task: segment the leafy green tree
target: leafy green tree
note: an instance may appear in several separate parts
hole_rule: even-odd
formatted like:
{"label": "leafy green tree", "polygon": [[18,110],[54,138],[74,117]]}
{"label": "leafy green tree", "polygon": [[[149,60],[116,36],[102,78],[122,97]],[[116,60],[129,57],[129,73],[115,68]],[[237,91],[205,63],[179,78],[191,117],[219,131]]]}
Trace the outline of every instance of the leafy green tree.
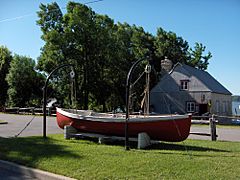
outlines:
{"label": "leafy green tree", "polygon": [[169,31],[171,32],[167,32],[161,28],[158,28],[157,30],[156,41],[155,40],[156,55],[159,60],[162,60],[166,56],[173,61],[174,64],[178,62],[185,63],[186,63],[189,58],[188,54],[188,50],[189,46],[187,41],[183,40],[183,38],[176,35],[176,33]]}
{"label": "leafy green tree", "polygon": [[182,37],[178,37],[175,33],[171,32],[167,32],[161,28],[158,28],[157,33],[156,39],[154,44],[156,49],[156,56],[158,59],[157,67],[159,67],[161,60],[165,58],[163,57],[166,56],[173,61],[173,64],[176,64],[178,62],[184,63],[196,68],[203,70],[206,70],[209,63],[208,61],[212,56],[210,52],[209,52],[204,56],[203,54],[206,48],[205,46],[204,46],[200,43],[195,43],[194,49],[190,48],[187,41],[185,41]]}
{"label": "leafy green tree", "polygon": [[63,16],[60,8],[57,3],[54,2],[54,3],[46,5],[42,4],[40,4],[40,11],[37,12],[39,19],[37,23],[40,27],[43,33],[44,34],[40,37],[47,43],[41,49],[41,55],[38,59],[38,63],[37,68],[48,73],[50,73],[52,69],[62,61],[64,60],[64,55],[61,46],[65,45],[64,41],[62,24],[63,18]]}
{"label": "leafy green tree", "polygon": [[6,47],[2,46],[0,46],[0,110],[4,107],[6,102],[7,96],[8,85],[6,79],[5,81],[6,76],[8,73],[10,66],[10,62],[12,61],[12,57],[11,53]]}
{"label": "leafy green tree", "polygon": [[32,59],[24,56],[14,55],[13,59],[11,62],[10,66],[9,73],[6,77],[9,86],[8,93],[8,105],[12,107],[14,106],[23,107],[27,106],[32,105],[37,98],[41,99],[42,95],[40,96],[39,95],[43,86],[43,77],[34,70],[35,65],[35,61]]}
{"label": "leafy green tree", "polygon": [[[205,51],[204,46],[195,47],[195,50],[189,49],[188,43],[181,37],[172,32],[167,32],[161,28],[158,28],[157,35],[155,36],[145,31],[142,27],[132,26],[126,23],[119,23],[115,24],[113,20],[107,16],[97,14],[90,8],[82,4],[73,2],[69,2],[67,6],[67,12],[63,15],[57,3],[53,3],[45,5],[41,4],[38,14],[39,18],[37,22],[43,33],[42,38],[45,43],[41,50],[41,54],[38,60],[38,69],[49,73],[57,66],[61,64],[68,63],[75,65],[77,81],[76,83],[77,87],[78,107],[85,109],[91,108],[103,111],[111,110],[119,106],[123,109],[125,102],[125,89],[126,77],[130,67],[137,59],[150,57],[155,68],[150,78],[156,80],[156,75],[161,69],[161,61],[166,56],[175,63],[179,62],[188,64],[198,68],[203,68],[207,65],[210,55],[204,56],[197,60],[197,53]],[[55,92],[53,93],[59,99],[63,100],[62,105],[70,107],[69,82],[69,78],[68,71],[64,70],[59,72],[52,80],[52,86]],[[136,79],[142,72],[146,63],[142,63],[140,66],[141,71],[137,68],[133,79]],[[143,87],[137,86],[137,96],[143,91]]]}
{"label": "leafy green tree", "polygon": [[187,63],[192,66],[199,69],[204,70],[206,70],[208,66],[209,62],[208,63],[209,59],[213,56],[212,55],[209,51],[207,54],[208,55],[203,55],[203,53],[205,50],[207,48],[200,43],[195,43],[194,49],[191,48],[189,49],[190,59]]}
{"label": "leafy green tree", "polygon": [[[59,7],[56,3],[45,5],[41,5],[40,8],[41,10],[37,13],[40,19],[36,22],[40,25],[43,33],[42,38],[46,43],[42,49],[41,55],[38,61],[38,68],[45,71],[49,73],[56,66],[61,64],[68,63],[74,64],[77,71],[78,78],[78,97],[80,97],[81,105],[84,109],[88,109],[88,99],[91,87],[89,86],[94,78],[92,72],[94,63],[90,63],[90,59],[94,60],[95,54],[95,43],[97,36],[95,28],[95,13],[88,7],[78,3],[69,2],[67,6],[67,12],[63,17]],[[68,99],[65,89],[67,88],[62,88],[67,80],[67,75],[62,71],[61,79],[58,80],[62,82],[58,87],[63,98]],[[51,8],[55,10],[51,12]],[[51,17],[48,19],[44,18],[46,17]]]}

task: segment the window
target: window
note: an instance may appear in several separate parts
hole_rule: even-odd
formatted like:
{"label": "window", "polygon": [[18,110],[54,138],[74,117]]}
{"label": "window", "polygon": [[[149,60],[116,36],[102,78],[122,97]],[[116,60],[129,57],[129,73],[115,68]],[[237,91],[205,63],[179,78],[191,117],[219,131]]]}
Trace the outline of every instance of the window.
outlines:
{"label": "window", "polygon": [[188,90],[189,82],[188,80],[181,80],[180,82],[181,86],[181,90]]}
{"label": "window", "polygon": [[195,102],[187,102],[187,112],[195,112],[195,106],[196,108]]}

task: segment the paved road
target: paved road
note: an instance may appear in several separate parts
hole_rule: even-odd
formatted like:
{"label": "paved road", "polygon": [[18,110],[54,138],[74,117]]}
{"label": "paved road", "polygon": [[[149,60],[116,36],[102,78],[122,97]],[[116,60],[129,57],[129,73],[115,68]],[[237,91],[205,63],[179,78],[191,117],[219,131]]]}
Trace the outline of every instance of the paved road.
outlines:
{"label": "paved road", "polygon": [[[226,141],[233,141],[240,142],[240,127],[233,128],[231,127],[222,127],[218,128],[217,126],[217,136],[218,134],[217,140]],[[191,128],[191,132],[200,133],[210,133],[210,130],[208,126],[192,126]],[[209,140],[212,138],[209,136],[204,136],[194,135],[190,135],[189,138],[192,139],[202,139]]]}
{"label": "paved road", "polygon": [[[30,136],[42,135],[43,133],[43,117],[41,116],[24,115],[6,114],[0,113],[0,120],[3,120],[8,122],[8,124],[0,124],[0,137],[13,137],[19,133],[30,121],[34,118],[32,122],[29,125],[19,136],[19,137]],[[47,134],[56,134],[63,133],[63,130],[59,128],[56,121],[56,117],[47,117]]]}

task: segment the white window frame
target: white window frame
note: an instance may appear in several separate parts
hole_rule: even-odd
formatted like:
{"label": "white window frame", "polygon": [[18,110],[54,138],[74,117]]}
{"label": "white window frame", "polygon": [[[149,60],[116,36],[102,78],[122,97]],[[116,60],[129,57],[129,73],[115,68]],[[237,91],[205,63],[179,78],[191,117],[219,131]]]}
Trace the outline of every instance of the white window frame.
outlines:
{"label": "white window frame", "polygon": [[192,101],[188,101],[186,104],[187,113],[188,112],[195,112],[196,108],[196,103]]}

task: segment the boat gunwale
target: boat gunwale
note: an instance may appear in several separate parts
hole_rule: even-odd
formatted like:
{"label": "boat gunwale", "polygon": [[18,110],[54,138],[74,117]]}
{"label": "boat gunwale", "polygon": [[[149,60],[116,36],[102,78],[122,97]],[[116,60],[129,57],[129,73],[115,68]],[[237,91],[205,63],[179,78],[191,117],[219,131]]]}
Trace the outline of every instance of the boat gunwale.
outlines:
{"label": "boat gunwale", "polygon": [[[89,112],[89,114],[87,115],[76,114],[72,112],[68,112],[67,110],[69,109],[57,108],[57,112],[67,117],[72,118],[78,120],[82,120],[100,122],[106,122],[111,123],[109,122],[120,123],[126,122],[125,115],[110,114],[104,113],[99,113],[89,110],[75,110],[78,112]],[[141,115],[131,115],[128,121],[128,122],[143,123],[151,122],[168,121],[173,120],[171,121],[180,120],[184,120],[188,119],[191,115],[192,114],[188,114],[182,115],[174,114],[172,115],[151,115],[147,116]],[[96,116],[98,115],[105,115],[103,116]]]}

